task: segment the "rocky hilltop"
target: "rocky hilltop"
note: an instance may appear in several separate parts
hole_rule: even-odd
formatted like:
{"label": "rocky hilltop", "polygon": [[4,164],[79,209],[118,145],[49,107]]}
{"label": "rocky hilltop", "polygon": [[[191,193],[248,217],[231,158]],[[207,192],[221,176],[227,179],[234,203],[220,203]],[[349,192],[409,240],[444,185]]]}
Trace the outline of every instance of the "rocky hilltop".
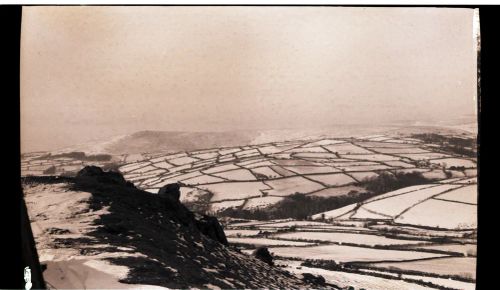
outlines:
{"label": "rocky hilltop", "polygon": [[171,288],[306,288],[312,285],[283,270],[231,248],[217,219],[212,217],[193,213],[179,202],[178,186],[172,185],[162,188],[159,194],[155,195],[138,189],[116,172],[105,172],[97,167],[86,167],[74,177],[28,177],[23,179],[23,189],[41,263],[45,269],[43,274],[48,288],[157,288],[152,286]]}

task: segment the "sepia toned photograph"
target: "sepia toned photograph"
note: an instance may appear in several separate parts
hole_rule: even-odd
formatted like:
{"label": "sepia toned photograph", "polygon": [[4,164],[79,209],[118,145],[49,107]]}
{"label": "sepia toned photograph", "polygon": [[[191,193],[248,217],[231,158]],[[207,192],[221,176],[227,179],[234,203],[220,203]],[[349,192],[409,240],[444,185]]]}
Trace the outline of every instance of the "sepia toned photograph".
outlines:
{"label": "sepia toned photograph", "polygon": [[26,289],[275,289],[418,290],[423,289],[476,290],[478,175],[479,60],[481,49],[479,9],[448,7],[240,6],[23,6],[22,10],[20,64],[20,90],[21,178],[24,204],[23,227],[32,263],[25,268]]}

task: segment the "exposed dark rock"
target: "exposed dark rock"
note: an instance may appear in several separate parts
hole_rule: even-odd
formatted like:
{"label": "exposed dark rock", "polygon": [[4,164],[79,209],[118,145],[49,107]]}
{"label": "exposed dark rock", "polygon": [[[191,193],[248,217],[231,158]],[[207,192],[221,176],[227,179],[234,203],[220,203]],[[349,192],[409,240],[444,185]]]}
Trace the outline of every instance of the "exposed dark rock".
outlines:
{"label": "exposed dark rock", "polygon": [[177,183],[172,183],[166,185],[159,189],[158,194],[161,197],[169,200],[173,202],[179,202],[180,194],[180,185]]}
{"label": "exposed dark rock", "polygon": [[86,166],[78,172],[75,178],[76,183],[87,184],[91,183],[112,184],[121,185],[130,187],[134,184],[126,181],[120,172],[112,171],[103,171],[100,167],[94,166]]}
{"label": "exposed dark rock", "polygon": [[[214,217],[203,215],[196,215],[185,207],[180,201],[180,184],[176,183],[172,183],[164,186],[160,189],[157,196],[141,191],[141,193],[145,194],[152,199],[161,199],[164,209],[172,215],[181,223],[191,228],[200,232],[204,235],[224,245],[229,245],[223,229],[218,220]],[[107,172],[96,166],[87,166],[80,170],[75,178],[76,184],[83,189],[101,188],[111,185],[118,185],[129,188],[133,190],[139,191],[130,182],[126,181],[120,173],[111,171]],[[128,231],[123,226],[123,221],[108,221],[107,225],[101,230],[114,234],[123,234]],[[139,208],[147,205],[136,203]],[[138,199],[140,196],[138,192],[135,195]]]}
{"label": "exposed dark rock", "polygon": [[226,237],[223,229],[217,218],[211,216],[203,215],[201,218],[199,217],[196,218],[196,225],[199,230],[205,235],[225,245],[228,245],[228,241]]}
{"label": "exposed dark rock", "polygon": [[269,251],[267,247],[260,247],[256,249],[252,254],[254,257],[270,265],[274,265],[273,258]]}
{"label": "exposed dark rock", "polygon": [[319,275],[314,275],[310,273],[302,273],[302,280],[307,283],[316,286],[325,286],[326,282],[325,278],[323,276]]}

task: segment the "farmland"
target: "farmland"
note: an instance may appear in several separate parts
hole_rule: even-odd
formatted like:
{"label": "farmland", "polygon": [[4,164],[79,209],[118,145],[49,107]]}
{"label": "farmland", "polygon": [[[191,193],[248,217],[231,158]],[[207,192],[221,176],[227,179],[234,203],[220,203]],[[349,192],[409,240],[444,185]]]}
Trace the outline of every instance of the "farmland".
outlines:
{"label": "farmland", "polygon": [[[298,221],[294,220],[284,221],[236,221],[226,223],[226,231],[235,237],[237,233],[245,239],[237,239],[239,247],[243,247],[248,254],[257,246],[266,245],[280,264],[293,273],[306,273],[320,274],[328,281],[345,287],[354,285],[360,289],[364,287],[371,289],[474,289],[476,244],[474,236],[475,229],[452,229],[426,228],[396,224],[393,220],[379,219],[356,219],[344,214],[342,218],[322,221]],[[287,245],[288,242],[305,242],[309,245]],[[421,190],[427,187],[419,186]]]}
{"label": "farmland", "polygon": [[[119,171],[137,187],[155,194],[162,186],[178,182],[181,186],[181,201],[191,209],[215,215],[222,218],[227,237],[232,246],[248,253],[261,246],[267,247],[279,265],[294,273],[311,273],[323,276],[329,283],[368,289],[473,289],[475,280],[476,235],[477,227],[477,169],[475,157],[468,151],[462,154],[453,136],[444,137],[436,145],[435,136],[405,136],[395,134],[345,138],[314,138],[176,152],[154,152],[114,155],[107,159],[83,157],[79,154],[56,156],[39,153],[24,154],[21,161],[23,175],[70,175],[85,165],[92,164]],[[453,150],[444,150],[450,146],[454,141]]]}
{"label": "farmland", "polygon": [[[373,190],[367,187],[367,181],[376,179],[382,174],[410,174],[418,172],[422,173],[422,178],[432,183],[451,177],[475,177],[475,159],[453,153],[445,153],[415,138],[395,137],[383,135],[375,135],[355,138],[328,138],[285,141],[243,146],[206,149],[188,152],[161,152],[127,155],[113,155],[111,160],[97,161],[79,158],[49,156],[44,153],[25,154],[22,159],[22,175],[69,175],[85,165],[96,165],[120,170],[126,178],[142,189],[155,193],[164,185],[177,182],[182,184],[184,191],[197,190],[210,193],[210,198],[200,200],[197,208],[204,208],[217,215],[226,215],[234,211],[245,212],[266,211],[286,204],[287,198],[297,193],[316,199],[318,204],[327,199],[336,204],[329,208],[336,208],[367,199]],[[361,218],[379,215],[388,216],[394,213],[373,213],[372,206],[379,206],[375,203],[359,209],[355,217]],[[322,212],[323,208],[309,209],[305,215],[312,215]],[[398,200],[389,199],[378,203],[383,204],[399,203]],[[420,197],[409,195],[400,199],[415,199]],[[422,199],[427,197],[426,192],[418,192]],[[269,218],[286,218],[277,215]],[[411,211],[407,218],[411,220]]]}

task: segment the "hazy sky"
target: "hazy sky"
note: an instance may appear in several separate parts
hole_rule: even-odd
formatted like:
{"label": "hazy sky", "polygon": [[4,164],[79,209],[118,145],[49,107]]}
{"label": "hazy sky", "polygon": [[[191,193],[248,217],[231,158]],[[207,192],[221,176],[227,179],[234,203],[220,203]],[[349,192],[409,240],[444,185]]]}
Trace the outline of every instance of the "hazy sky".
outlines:
{"label": "hazy sky", "polygon": [[451,119],[475,113],[476,77],[476,50],[473,34],[473,9],[415,8],[260,7],[23,7],[21,63],[21,130],[23,151],[44,150],[81,143],[93,139],[145,130],[188,131],[213,131],[241,129],[315,128],[347,124],[372,124],[405,120],[420,120]]}

